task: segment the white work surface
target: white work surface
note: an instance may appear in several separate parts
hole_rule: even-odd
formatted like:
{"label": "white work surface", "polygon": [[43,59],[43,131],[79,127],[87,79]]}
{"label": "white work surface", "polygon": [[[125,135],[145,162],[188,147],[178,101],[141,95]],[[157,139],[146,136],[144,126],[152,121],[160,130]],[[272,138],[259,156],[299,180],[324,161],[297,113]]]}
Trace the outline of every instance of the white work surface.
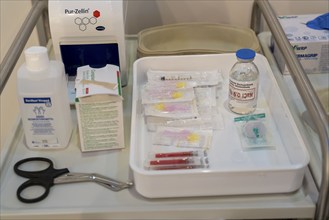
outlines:
{"label": "white work surface", "polygon": [[[13,131],[12,141],[2,148],[1,157],[1,188],[0,219],[7,219],[91,219],[242,219],[283,218],[310,218],[314,217],[315,207],[314,198],[317,194],[308,172],[302,187],[294,193],[280,194],[232,196],[222,196],[187,198],[153,199],[147,199],[138,194],[134,188],[117,192],[113,192],[95,183],[78,183],[55,185],[51,190],[48,197],[39,203],[31,204],[20,203],[16,197],[17,188],[25,179],[14,174],[13,167],[18,160],[33,156],[48,157],[54,161],[55,168],[67,168],[72,172],[94,172],[124,181],[132,178],[129,165],[130,125],[131,117],[132,65],[136,56],[136,38],[127,38],[127,44],[129,55],[128,59],[129,69],[129,81],[127,86],[123,88],[124,102],[125,139],[127,148],[121,150],[86,153],[80,151],[76,125],[69,147],[63,150],[41,151],[31,151],[24,145],[24,136],[21,124],[18,123],[17,130]],[[75,116],[75,110],[72,110],[72,115]]]}

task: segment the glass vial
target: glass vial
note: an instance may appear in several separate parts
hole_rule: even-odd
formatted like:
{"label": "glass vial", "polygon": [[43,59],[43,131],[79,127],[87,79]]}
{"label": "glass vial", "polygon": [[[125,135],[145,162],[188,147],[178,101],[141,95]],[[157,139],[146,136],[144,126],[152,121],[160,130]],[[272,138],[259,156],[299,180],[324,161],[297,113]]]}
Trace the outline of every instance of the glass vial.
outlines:
{"label": "glass vial", "polygon": [[238,61],[235,63],[230,71],[229,80],[229,94],[228,105],[230,110],[235,113],[243,115],[252,113],[256,110],[257,104],[258,93],[259,81],[259,72],[257,67],[253,61],[255,57],[256,53],[250,49],[244,48],[236,51],[236,56]]}

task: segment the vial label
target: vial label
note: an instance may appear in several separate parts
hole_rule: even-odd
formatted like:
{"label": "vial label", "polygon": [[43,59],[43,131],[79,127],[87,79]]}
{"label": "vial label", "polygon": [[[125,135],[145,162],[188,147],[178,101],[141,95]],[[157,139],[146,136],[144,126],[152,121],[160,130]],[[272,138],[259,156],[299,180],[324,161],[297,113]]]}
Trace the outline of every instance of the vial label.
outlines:
{"label": "vial label", "polygon": [[23,97],[23,102],[25,106],[26,115],[25,122],[27,136],[27,140],[35,147],[48,147],[58,145],[58,139],[55,135],[54,120],[55,119],[51,116],[55,114],[53,112],[52,101],[50,97]]}
{"label": "vial label", "polygon": [[257,101],[258,85],[259,81],[258,80],[250,81],[243,81],[245,82],[235,80],[231,78],[229,82],[229,105],[230,109],[237,113],[244,114],[254,111],[257,105]]}

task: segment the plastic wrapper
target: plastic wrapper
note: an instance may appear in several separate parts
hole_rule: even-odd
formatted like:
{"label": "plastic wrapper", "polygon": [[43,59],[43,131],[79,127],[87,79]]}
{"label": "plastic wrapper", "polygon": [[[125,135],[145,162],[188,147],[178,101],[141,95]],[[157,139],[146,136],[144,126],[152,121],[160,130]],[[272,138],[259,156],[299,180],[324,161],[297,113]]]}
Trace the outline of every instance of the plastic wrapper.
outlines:
{"label": "plastic wrapper", "polygon": [[153,70],[149,70],[147,73],[148,81],[154,83],[152,82],[181,81],[187,81],[194,82],[199,86],[210,86],[208,85],[217,86],[221,86],[223,81],[222,75],[218,70],[200,71],[171,71]]}
{"label": "plastic wrapper", "polygon": [[147,126],[147,129],[152,132],[156,131],[157,127],[162,126],[172,127],[176,127],[180,128],[185,127],[197,129],[215,130],[219,130],[224,129],[224,122],[223,117],[220,111],[215,107],[210,108],[208,107],[198,107],[199,116],[191,118],[181,118],[183,119],[175,118],[149,116],[145,117],[145,122]]}
{"label": "plastic wrapper", "polygon": [[146,116],[154,116],[170,118],[191,118],[199,116],[195,100],[191,100],[193,101],[185,102],[159,102],[161,103],[148,104],[144,105],[144,112]]}
{"label": "plastic wrapper", "polygon": [[153,140],[153,145],[168,146],[180,147],[185,148],[190,148],[207,149],[211,146],[213,131],[211,130],[205,130],[189,128],[159,127],[158,127]]}
{"label": "plastic wrapper", "polygon": [[163,102],[182,102],[191,101],[195,99],[195,95],[194,90],[193,88],[185,89],[173,89],[161,87],[157,88],[148,88],[148,90],[145,86],[142,92],[142,104],[160,103]]}
{"label": "plastic wrapper", "polygon": [[206,106],[213,107],[217,105],[217,101],[216,97],[217,93],[217,87],[215,86],[201,86],[203,87],[198,87],[194,88],[196,100],[198,106]]}
{"label": "plastic wrapper", "polygon": [[269,131],[265,113],[256,114],[238,117],[234,119],[235,124],[238,130],[238,133],[240,137],[241,143],[243,150],[269,149],[275,149],[275,146],[273,142],[272,137]]}
{"label": "plastic wrapper", "polygon": [[164,158],[181,157],[207,157],[207,151],[203,150],[196,150],[180,151],[182,150],[176,151],[172,151],[173,150],[169,151],[159,151],[151,152],[149,156],[149,157],[160,158]]}
{"label": "plastic wrapper", "polygon": [[146,169],[153,170],[161,170],[184,169],[194,169],[207,168],[209,167],[209,163],[206,151],[202,151],[199,150],[195,151],[190,151],[168,152],[162,152],[150,153],[148,157],[145,161],[144,166]]}
{"label": "plastic wrapper", "polygon": [[183,89],[188,89],[193,88],[197,86],[197,83],[192,81],[154,81],[155,82],[150,82],[146,83],[144,87],[146,90],[163,89],[170,89],[174,90]]}

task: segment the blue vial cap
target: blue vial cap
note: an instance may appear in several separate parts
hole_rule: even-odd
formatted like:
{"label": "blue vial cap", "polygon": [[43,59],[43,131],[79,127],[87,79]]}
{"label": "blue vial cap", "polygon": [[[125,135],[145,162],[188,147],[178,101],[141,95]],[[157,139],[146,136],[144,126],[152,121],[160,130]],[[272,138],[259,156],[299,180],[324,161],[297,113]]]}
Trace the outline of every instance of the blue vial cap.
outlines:
{"label": "blue vial cap", "polygon": [[248,48],[244,48],[242,49],[238,49],[240,50],[236,51],[236,55],[238,59],[245,60],[250,60],[254,59],[256,54],[254,50]]}

